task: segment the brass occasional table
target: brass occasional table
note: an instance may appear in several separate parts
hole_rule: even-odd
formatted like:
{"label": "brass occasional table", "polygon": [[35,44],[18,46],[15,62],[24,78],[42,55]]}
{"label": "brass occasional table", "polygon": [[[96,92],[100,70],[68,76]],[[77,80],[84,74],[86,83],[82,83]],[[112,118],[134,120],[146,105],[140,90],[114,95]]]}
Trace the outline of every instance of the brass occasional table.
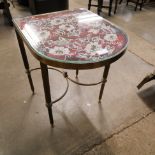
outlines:
{"label": "brass occasional table", "polygon": [[[34,93],[34,89],[33,82],[31,76],[31,71],[41,69],[44,91],[45,95],[46,105],[48,110],[50,122],[53,128],[54,124],[52,110],[52,105],[64,97],[68,89],[68,80],[80,85],[88,86],[92,85],[101,84],[101,87],[99,95],[99,102],[101,102],[102,95],[107,78],[110,66],[110,64],[116,61],[125,53],[127,46],[128,42],[128,38],[126,34],[119,28],[113,24],[94,13],[91,12],[85,9],[78,9],[70,11],[68,10],[57,12],[51,13],[19,18],[13,20],[22,57],[28,78],[32,90]],[[58,68],[71,69],[76,71],[76,76],[78,76],[78,70],[84,70],[97,68],[104,66],[103,78],[100,82],[88,84],[84,83],[79,83],[77,80],[71,79],[67,73],[57,69]],[[64,93],[59,98],[54,101],[51,100],[50,88],[49,81],[48,69],[53,69],[63,74],[63,75],[67,82],[67,87]],[[41,68],[30,69],[26,53],[24,46],[24,42],[26,44],[32,54],[40,63]],[[57,68],[51,68],[56,66]]]}

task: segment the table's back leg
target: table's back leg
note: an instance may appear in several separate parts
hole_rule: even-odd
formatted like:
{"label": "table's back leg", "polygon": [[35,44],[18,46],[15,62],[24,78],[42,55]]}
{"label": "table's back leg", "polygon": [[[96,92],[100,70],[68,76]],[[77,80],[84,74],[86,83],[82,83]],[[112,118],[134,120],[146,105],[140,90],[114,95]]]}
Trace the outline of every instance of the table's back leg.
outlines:
{"label": "table's back leg", "polygon": [[29,68],[29,64],[26,53],[23,41],[22,40],[17,31],[16,32],[17,38],[19,45],[20,50],[22,57],[23,61],[26,71],[30,85],[32,91],[34,94],[34,87],[31,75]]}
{"label": "table's back leg", "polygon": [[76,78],[78,78],[79,71],[80,70],[76,69]]}
{"label": "table's back leg", "polygon": [[53,127],[54,127],[54,123],[52,109],[52,104],[51,97],[50,88],[49,77],[47,65],[44,64],[40,62],[42,76],[44,91],[46,103],[46,105],[48,109],[48,111],[50,122],[52,126]]}
{"label": "table's back leg", "polygon": [[99,96],[99,103],[101,103],[101,98],[102,100],[103,91],[105,86],[106,80],[107,82],[107,77],[109,72],[110,66],[110,64],[108,64],[107,66],[106,64],[103,75],[103,80],[100,91]]}

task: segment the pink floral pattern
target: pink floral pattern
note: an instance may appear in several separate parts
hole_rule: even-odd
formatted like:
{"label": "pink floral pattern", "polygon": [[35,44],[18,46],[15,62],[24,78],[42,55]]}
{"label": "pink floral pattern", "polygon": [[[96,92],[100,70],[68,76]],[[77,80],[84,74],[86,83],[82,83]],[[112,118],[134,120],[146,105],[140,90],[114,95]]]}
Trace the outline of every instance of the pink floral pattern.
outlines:
{"label": "pink floral pattern", "polygon": [[99,16],[85,9],[78,9],[71,11],[64,11],[52,13],[33,16],[22,18],[18,18],[14,20],[15,25],[19,28],[29,44],[34,50],[37,54],[42,56],[48,59],[51,59],[56,61],[60,61],[72,63],[72,62],[76,63],[80,63],[104,61],[104,60],[115,56],[125,50],[127,46],[128,40],[126,34],[116,26]]}

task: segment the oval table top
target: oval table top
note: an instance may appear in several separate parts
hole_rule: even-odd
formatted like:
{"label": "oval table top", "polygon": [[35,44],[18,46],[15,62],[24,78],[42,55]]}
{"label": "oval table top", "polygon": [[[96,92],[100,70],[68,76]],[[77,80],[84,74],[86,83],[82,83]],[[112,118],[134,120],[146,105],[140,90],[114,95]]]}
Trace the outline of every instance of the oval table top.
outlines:
{"label": "oval table top", "polygon": [[33,55],[43,63],[56,67],[64,68],[69,69],[90,69],[100,67],[113,62],[123,55],[127,47],[128,42],[128,38],[126,34],[117,26],[105,19],[92,12],[85,9],[78,9],[69,11],[68,10],[32,16],[19,18],[15,18],[13,21],[16,29],[19,34],[27,45]]}

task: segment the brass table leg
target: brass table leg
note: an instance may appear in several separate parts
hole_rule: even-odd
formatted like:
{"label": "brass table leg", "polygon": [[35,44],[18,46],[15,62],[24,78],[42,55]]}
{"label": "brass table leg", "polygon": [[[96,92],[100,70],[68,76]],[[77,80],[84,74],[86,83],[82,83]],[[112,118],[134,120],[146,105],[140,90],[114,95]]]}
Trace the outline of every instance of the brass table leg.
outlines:
{"label": "brass table leg", "polygon": [[48,111],[50,122],[52,127],[54,127],[54,123],[52,109],[52,104],[51,97],[50,88],[49,77],[47,65],[44,64],[40,62],[42,77],[43,82],[44,92],[45,96],[46,104]]}
{"label": "brass table leg", "polygon": [[26,71],[27,75],[30,85],[32,91],[34,94],[34,87],[31,75],[29,67],[29,64],[26,53],[23,41],[22,40],[17,31],[16,32],[17,38],[19,45],[20,50],[23,61]]}
{"label": "brass table leg", "polygon": [[80,70],[76,69],[76,78],[78,78],[79,71]]}
{"label": "brass table leg", "polygon": [[107,82],[107,77],[109,72],[110,66],[110,64],[108,64],[107,66],[106,64],[103,74],[103,80],[100,91],[99,96],[99,103],[101,103],[101,98],[102,100],[103,91],[105,86],[106,80]]}

